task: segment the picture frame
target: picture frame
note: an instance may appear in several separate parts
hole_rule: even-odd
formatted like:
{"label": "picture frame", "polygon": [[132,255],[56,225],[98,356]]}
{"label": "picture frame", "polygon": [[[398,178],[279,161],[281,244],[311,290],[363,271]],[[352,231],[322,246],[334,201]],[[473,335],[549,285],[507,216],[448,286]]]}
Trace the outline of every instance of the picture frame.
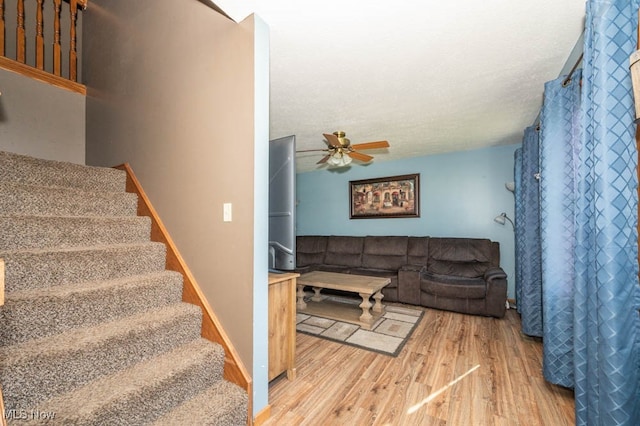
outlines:
{"label": "picture frame", "polygon": [[420,217],[419,200],[420,195],[419,186],[419,174],[409,174],[404,175],[349,181],[350,189],[349,193],[350,201],[350,219],[379,218],[415,218]]}

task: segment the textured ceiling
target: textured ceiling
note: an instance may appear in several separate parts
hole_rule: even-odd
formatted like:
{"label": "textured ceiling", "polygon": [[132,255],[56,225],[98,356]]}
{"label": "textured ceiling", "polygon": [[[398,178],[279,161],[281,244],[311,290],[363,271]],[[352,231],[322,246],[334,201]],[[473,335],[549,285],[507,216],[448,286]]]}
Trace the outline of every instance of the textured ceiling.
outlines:
{"label": "textured ceiling", "polygon": [[[353,144],[384,139],[390,141],[391,148],[364,152],[375,156],[374,162],[521,142],[524,128],[533,123],[541,106],[544,83],[559,75],[583,31],[585,0],[432,0],[378,1],[333,0],[313,1],[276,0],[215,0],[216,5],[238,22],[253,12],[261,17],[270,28],[270,139],[295,134],[298,150],[325,148],[322,134],[344,129]],[[322,158],[323,152],[297,154],[298,172],[320,169],[315,163]],[[360,167],[355,160],[351,167]]]}

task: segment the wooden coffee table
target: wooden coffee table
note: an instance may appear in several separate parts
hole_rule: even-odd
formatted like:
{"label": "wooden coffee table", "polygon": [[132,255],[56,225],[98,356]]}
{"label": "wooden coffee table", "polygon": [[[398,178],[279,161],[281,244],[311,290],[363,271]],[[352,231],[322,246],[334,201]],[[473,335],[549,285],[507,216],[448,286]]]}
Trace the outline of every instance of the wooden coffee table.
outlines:
{"label": "wooden coffee table", "polygon": [[[363,329],[370,329],[385,312],[384,305],[380,302],[383,298],[382,289],[390,283],[390,278],[385,278],[319,271],[302,274],[297,280],[297,311],[303,312],[337,320],[344,321],[360,325]],[[357,293],[362,299],[362,304],[356,305],[329,300],[320,295],[323,288]],[[304,286],[311,286],[315,293],[307,304],[304,299]],[[370,300],[372,296],[375,302],[373,306]]]}

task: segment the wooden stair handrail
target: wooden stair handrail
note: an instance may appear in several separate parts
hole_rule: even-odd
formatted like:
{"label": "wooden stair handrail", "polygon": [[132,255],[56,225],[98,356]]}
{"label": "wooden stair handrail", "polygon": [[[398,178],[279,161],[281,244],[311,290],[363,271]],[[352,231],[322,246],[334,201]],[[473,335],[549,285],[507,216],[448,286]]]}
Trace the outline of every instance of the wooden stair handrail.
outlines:
{"label": "wooden stair handrail", "polygon": [[248,407],[247,424],[251,425],[253,421],[252,417],[252,380],[236,351],[192,274],[172,240],[128,163],[113,167],[127,172],[126,192],[138,194],[138,216],[148,216],[151,220],[151,241],[164,243],[166,247],[166,269],[181,273],[184,280],[182,300],[186,302],[200,306],[203,312],[202,327],[202,337],[219,344],[225,349],[224,378],[246,390],[248,397]]}
{"label": "wooden stair handrail", "polygon": [[86,95],[86,86],[82,84],[68,80],[62,77],[57,76],[22,63],[18,62],[6,57],[0,56],[0,68],[19,74],[26,77],[41,81],[42,82],[83,95]]}

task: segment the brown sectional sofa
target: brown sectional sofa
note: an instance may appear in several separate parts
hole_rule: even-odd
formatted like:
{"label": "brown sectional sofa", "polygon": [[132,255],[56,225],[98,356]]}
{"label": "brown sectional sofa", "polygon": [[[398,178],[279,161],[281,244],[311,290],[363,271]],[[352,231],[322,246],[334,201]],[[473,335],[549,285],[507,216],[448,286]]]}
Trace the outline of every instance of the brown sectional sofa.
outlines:
{"label": "brown sectional sofa", "polygon": [[500,267],[500,256],[499,243],[484,239],[393,236],[315,236],[297,236],[296,272],[303,273],[317,270],[384,277],[390,277],[391,283],[383,289],[384,300],[404,303],[471,314],[504,317],[507,287],[507,276]]}

